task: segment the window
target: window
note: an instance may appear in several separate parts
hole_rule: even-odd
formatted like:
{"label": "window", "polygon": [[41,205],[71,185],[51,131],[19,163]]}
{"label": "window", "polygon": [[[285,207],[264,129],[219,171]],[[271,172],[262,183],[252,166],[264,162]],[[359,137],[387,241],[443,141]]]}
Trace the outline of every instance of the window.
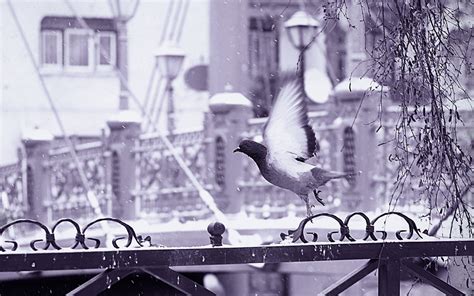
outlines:
{"label": "window", "polygon": [[50,30],[46,30],[41,32],[41,40],[42,44],[41,57],[41,62],[43,66],[48,67],[59,67],[62,63],[62,35],[61,31]]}
{"label": "window", "polygon": [[329,76],[333,83],[337,84],[345,78],[347,52],[346,47],[346,34],[339,24],[336,24],[329,34],[325,35],[326,49],[332,49],[330,50],[326,50],[326,54],[328,66],[332,71]]}
{"label": "window", "polygon": [[277,73],[279,68],[278,51],[278,30],[276,25],[271,18],[261,18],[251,17],[249,23],[249,64],[250,72],[253,77],[257,77],[261,75],[267,75],[270,73]]}
{"label": "window", "polygon": [[111,32],[99,32],[97,35],[97,59],[98,63],[97,63],[100,68],[109,68],[115,66],[116,56],[116,43],[115,34]]}
{"label": "window", "polygon": [[82,25],[74,18],[66,17],[45,17],[41,23],[41,63],[42,67],[47,69],[52,68],[61,69],[74,72],[90,72],[98,70],[113,70],[116,63],[117,54],[116,41],[116,30],[114,21],[111,19],[106,19],[88,18],[84,19],[87,25],[91,29],[84,29]]}
{"label": "window", "polygon": [[93,56],[93,33],[87,30],[73,29],[66,29],[65,32],[65,66],[70,69],[85,70],[89,70],[93,66],[92,62]]}
{"label": "window", "polygon": [[[350,127],[346,127],[343,132],[343,164],[344,172],[354,174],[356,170],[355,155],[355,135],[354,130]],[[348,179],[349,184],[353,187],[356,185],[356,181],[354,175]]]}
{"label": "window", "polygon": [[221,188],[225,186],[225,143],[222,137],[221,138],[220,136],[216,138],[215,145],[215,151],[216,155],[215,160],[215,180],[217,185],[221,187]]}
{"label": "window", "polygon": [[250,87],[250,97],[254,104],[256,116],[259,117],[267,116],[274,97],[277,90],[277,78],[279,70],[279,46],[278,39],[279,33],[278,26],[268,15],[267,17],[250,17],[249,22],[248,50],[249,56],[249,72],[251,76],[252,84]]}

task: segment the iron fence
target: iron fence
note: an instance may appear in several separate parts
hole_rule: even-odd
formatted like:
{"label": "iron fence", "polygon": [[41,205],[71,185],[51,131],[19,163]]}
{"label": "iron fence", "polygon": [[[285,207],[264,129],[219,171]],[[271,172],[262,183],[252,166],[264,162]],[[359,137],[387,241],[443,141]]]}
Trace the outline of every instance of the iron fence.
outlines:
{"label": "iron fence", "polygon": [[[99,269],[103,271],[72,291],[67,295],[94,295],[99,293],[134,272],[144,272],[188,295],[214,295],[212,292],[175,271],[170,267],[245,264],[259,263],[268,264],[288,262],[307,262],[369,259],[366,263],[324,290],[318,295],[337,295],[377,269],[379,295],[399,295],[401,273],[409,273],[429,284],[448,295],[465,295],[464,293],[424,269],[413,259],[440,256],[474,256],[474,240],[464,239],[440,239],[429,237],[420,232],[415,222],[403,214],[396,212],[384,213],[371,219],[364,213],[356,212],[343,219],[333,214],[323,213],[302,220],[297,230],[282,234],[283,243],[261,246],[235,246],[221,245],[226,226],[218,222],[209,224],[210,246],[170,248],[153,244],[151,238],[138,235],[130,225],[118,219],[110,218],[96,219],[82,228],[72,219],[60,219],[51,229],[38,221],[28,220],[18,220],[0,227],[0,237],[4,241],[0,246],[0,272],[17,271],[31,271]],[[6,238],[9,229],[15,225],[24,223],[33,224],[44,232],[45,238],[30,241],[30,251],[19,250],[16,240]],[[337,221],[340,227],[337,239],[334,232],[327,233],[328,242],[317,242],[318,236],[314,233],[306,233],[313,236],[312,241],[305,238],[305,224],[322,216],[327,216]],[[101,248],[100,240],[85,233],[97,224],[105,222],[115,224],[124,229],[125,234],[112,238],[112,248]],[[377,222],[390,215],[400,216],[405,222],[406,227],[395,232],[395,238],[387,240],[387,234]],[[66,249],[60,247],[55,237],[58,226],[64,223],[71,225],[76,232],[73,245]],[[350,221],[356,216],[362,217],[367,224],[365,236],[359,240],[351,236]],[[42,251],[37,250],[42,242]],[[299,239],[303,243],[295,243]]]}
{"label": "iron fence", "polygon": [[[54,221],[66,217],[75,219],[90,220],[95,216],[94,210],[90,203],[87,195],[92,193],[86,191],[79,174],[79,170],[74,162],[68,147],[60,147],[50,150],[45,165],[50,173],[50,189],[51,195],[49,200],[45,200],[48,213],[48,221]],[[107,167],[106,163],[108,154],[102,141],[80,144],[75,147],[77,155],[91,191],[96,196],[103,213],[110,214],[111,208],[111,200],[110,183],[107,177]]]}

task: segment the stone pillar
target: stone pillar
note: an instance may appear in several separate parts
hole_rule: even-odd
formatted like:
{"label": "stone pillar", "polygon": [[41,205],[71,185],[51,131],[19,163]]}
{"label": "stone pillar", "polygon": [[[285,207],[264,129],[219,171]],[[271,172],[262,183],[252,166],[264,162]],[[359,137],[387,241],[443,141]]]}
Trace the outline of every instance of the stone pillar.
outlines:
{"label": "stone pillar", "polygon": [[209,105],[212,115],[214,156],[213,160],[214,164],[215,179],[213,183],[217,185],[217,193],[218,203],[222,211],[226,213],[236,213],[240,212],[243,202],[243,197],[238,191],[238,182],[242,179],[243,169],[243,155],[234,154],[233,150],[238,147],[243,132],[247,131],[248,127],[248,120],[253,117],[252,104],[247,98],[240,93],[232,92],[215,94],[210,100]]}
{"label": "stone pillar", "polygon": [[[341,199],[343,208],[350,210],[374,210],[378,205],[377,200],[375,184],[372,178],[376,172],[376,155],[380,152],[377,145],[376,130],[379,123],[377,119],[381,95],[383,100],[387,100],[387,94],[381,92],[381,86],[369,78],[359,78],[355,77],[350,80],[347,79],[338,84],[334,89],[332,96],[334,101],[331,112],[341,123],[337,131],[337,137],[342,138],[342,154],[339,156],[341,160],[339,170],[346,171],[352,167],[352,171],[362,173],[349,183],[349,186]],[[341,153],[339,148],[337,153]]]}
{"label": "stone pillar", "polygon": [[52,202],[51,197],[50,170],[48,165],[49,153],[53,137],[47,130],[36,129],[38,128],[25,132],[22,137],[22,142],[25,150],[26,158],[26,195],[28,206],[27,218],[37,220],[43,223],[49,223],[48,209]]}
{"label": "stone pillar", "polygon": [[135,189],[136,175],[136,160],[134,156],[133,150],[135,146],[135,141],[139,136],[141,132],[141,121],[138,115],[132,111],[121,111],[116,117],[108,121],[107,124],[110,130],[109,141],[108,145],[111,154],[109,158],[111,163],[109,167],[111,168],[110,181],[112,189],[112,216],[118,218],[129,220],[135,219],[137,212],[137,201],[131,192]]}

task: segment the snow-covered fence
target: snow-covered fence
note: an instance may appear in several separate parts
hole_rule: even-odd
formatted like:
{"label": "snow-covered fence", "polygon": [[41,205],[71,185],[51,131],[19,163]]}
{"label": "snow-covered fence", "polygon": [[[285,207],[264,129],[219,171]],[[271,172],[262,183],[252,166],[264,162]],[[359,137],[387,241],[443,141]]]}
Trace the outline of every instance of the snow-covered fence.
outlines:
{"label": "snow-covered fence", "polygon": [[[182,219],[198,219],[208,216],[210,212],[199,197],[199,193],[186,176],[171,153],[167,148],[160,137],[156,135],[142,135],[136,142],[133,150],[136,163],[136,184],[133,195],[137,202],[137,216],[142,217],[150,217],[165,221],[175,218]],[[196,177],[207,190],[213,189],[208,168],[208,158],[206,154],[209,144],[206,140],[204,131],[191,132],[174,134],[168,137],[176,150]]]}
{"label": "snow-covered fence", "polygon": [[28,204],[25,192],[26,186],[25,182],[26,178],[26,172],[23,166],[23,161],[21,160],[16,163],[0,167],[0,223],[5,222],[11,219],[23,218],[28,209]]}
{"label": "snow-covered fence", "polygon": [[43,222],[50,222],[65,217],[77,219],[89,219],[96,216],[88,198],[92,195],[96,197],[102,212],[110,215],[111,203],[110,169],[108,153],[106,149],[105,141],[86,142],[75,145],[75,150],[82,170],[87,182],[86,187],[79,176],[79,171],[68,147],[52,147],[52,139],[29,139],[24,141],[24,149],[21,150],[23,155],[18,162],[12,165],[0,167],[0,192],[1,196],[0,219],[8,221],[19,218],[30,218],[37,219]]}
{"label": "snow-covered fence", "polygon": [[[72,157],[69,147],[61,147],[59,148],[51,149],[45,162],[45,169],[49,170],[50,180],[50,199],[45,199],[44,203],[47,209],[49,221],[53,221],[67,217],[76,219],[89,220],[95,216],[94,210],[88,199],[89,192],[81,180],[78,169]],[[88,183],[88,187],[97,198],[101,209],[103,213],[110,213],[111,209],[111,194],[110,185],[107,178],[108,173],[106,163],[108,159],[108,155],[105,144],[101,141],[87,143],[75,145],[76,152]]]}
{"label": "snow-covered fence", "polygon": [[[97,214],[89,194],[95,196],[102,214],[132,220],[143,217],[164,221],[176,218],[183,220],[207,217],[211,212],[201,200],[197,189],[190,180],[158,134],[142,135],[140,121],[133,118],[119,118],[108,123],[110,133],[100,141],[76,144],[75,148],[87,183],[85,187],[68,147],[52,147],[57,141],[47,137],[24,141],[25,159],[17,164],[0,168],[0,191],[2,198],[3,219],[25,217],[46,221],[56,220],[62,217],[87,218]],[[214,198],[215,202],[223,213],[235,213],[244,212],[250,216],[260,218],[273,218],[305,215],[304,204],[294,194],[271,185],[263,179],[255,164],[245,156],[232,153],[242,138],[250,138],[260,142],[266,118],[254,118],[252,104],[243,95],[236,93],[220,93],[210,98],[210,112],[205,115],[204,129],[198,131],[172,134],[169,139],[194,176]],[[319,144],[316,156],[311,162],[329,170],[352,172],[361,171],[361,174],[349,180],[334,181],[321,188],[321,195],[326,203],[326,209],[354,210],[358,209],[373,210],[389,206],[397,171],[396,163],[389,160],[394,148],[394,127],[399,114],[395,106],[388,106],[380,122],[372,122],[377,116],[376,103],[361,107],[362,91],[334,93],[334,100],[322,110],[316,108],[308,114]],[[397,203],[397,209],[406,212],[417,212],[417,207],[425,211],[424,205],[415,202],[418,188],[407,188]],[[473,124],[470,120],[459,127],[458,138],[466,142],[462,145],[469,151],[474,143]]]}

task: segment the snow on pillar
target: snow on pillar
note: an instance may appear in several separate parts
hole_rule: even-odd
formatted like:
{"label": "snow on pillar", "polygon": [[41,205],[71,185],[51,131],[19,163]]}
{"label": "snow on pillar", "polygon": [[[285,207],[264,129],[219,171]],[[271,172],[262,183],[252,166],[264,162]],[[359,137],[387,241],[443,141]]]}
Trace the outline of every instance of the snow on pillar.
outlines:
{"label": "snow on pillar", "polygon": [[240,212],[243,202],[243,195],[238,193],[238,182],[242,179],[243,167],[242,155],[233,154],[233,150],[239,145],[242,133],[246,131],[248,127],[247,121],[253,117],[253,106],[249,99],[240,93],[234,92],[217,93],[209,100],[209,106],[213,116],[212,120],[214,135],[214,167],[215,183],[217,187],[217,202],[222,211],[226,213],[236,213]]}

